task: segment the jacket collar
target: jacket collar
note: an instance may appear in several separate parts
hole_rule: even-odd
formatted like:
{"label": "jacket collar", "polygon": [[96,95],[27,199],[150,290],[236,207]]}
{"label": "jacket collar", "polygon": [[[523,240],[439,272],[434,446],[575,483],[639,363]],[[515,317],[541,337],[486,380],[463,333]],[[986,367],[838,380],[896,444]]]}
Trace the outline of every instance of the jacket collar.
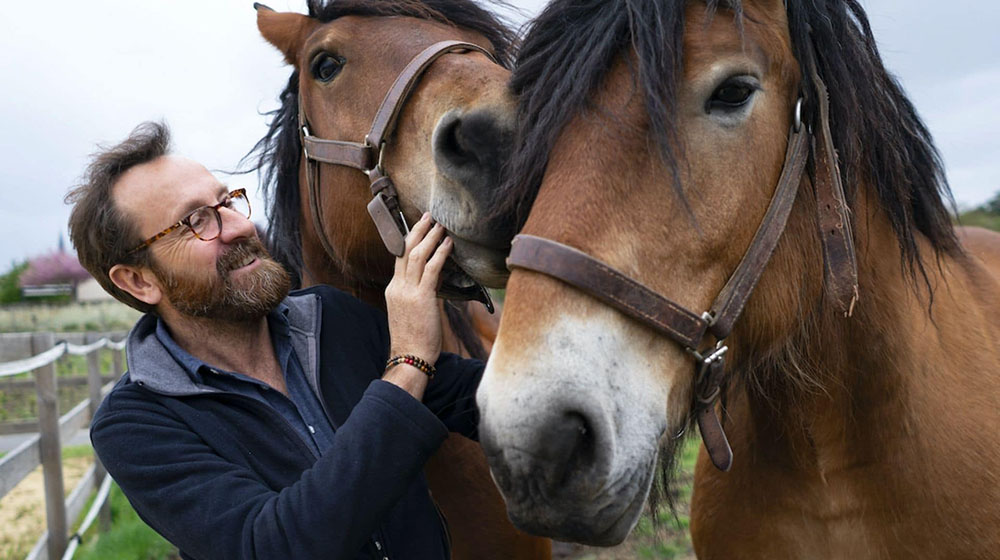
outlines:
{"label": "jacket collar", "polygon": [[[130,331],[126,347],[127,364],[130,380],[154,392],[171,396],[183,396],[221,392],[214,388],[195,382],[164,346],[156,336],[157,316],[146,313]],[[314,293],[292,293],[283,302],[287,307],[292,343],[312,386],[316,390],[316,354],[315,343],[319,328],[320,298]]]}

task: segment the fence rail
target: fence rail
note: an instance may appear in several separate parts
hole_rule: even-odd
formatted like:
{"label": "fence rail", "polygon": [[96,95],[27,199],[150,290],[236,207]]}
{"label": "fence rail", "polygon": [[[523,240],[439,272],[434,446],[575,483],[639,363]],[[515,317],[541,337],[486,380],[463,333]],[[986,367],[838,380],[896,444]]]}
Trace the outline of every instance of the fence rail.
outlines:
{"label": "fence rail", "polygon": [[[43,469],[46,509],[46,530],[29,554],[27,560],[46,558],[50,560],[71,559],[83,535],[96,518],[100,519],[100,531],[106,531],[110,526],[110,509],[107,499],[110,479],[97,457],[81,481],[65,500],[62,468],[61,443],[76,434],[94,414],[101,400],[111,389],[113,382],[104,383],[98,353],[106,348],[113,351],[112,379],[122,373],[124,339],[114,342],[107,337],[89,333],[84,338],[86,344],[75,344],[65,340],[56,341],[54,333],[33,333],[30,338],[31,357],[0,363],[0,378],[32,372],[38,407],[38,434],[31,437],[0,460],[0,498],[6,495],[40,464]],[[89,397],[63,415],[59,416],[55,362],[67,354],[87,357]],[[79,530],[71,538],[68,534],[68,527],[80,514],[91,493],[99,487],[98,495]]]}

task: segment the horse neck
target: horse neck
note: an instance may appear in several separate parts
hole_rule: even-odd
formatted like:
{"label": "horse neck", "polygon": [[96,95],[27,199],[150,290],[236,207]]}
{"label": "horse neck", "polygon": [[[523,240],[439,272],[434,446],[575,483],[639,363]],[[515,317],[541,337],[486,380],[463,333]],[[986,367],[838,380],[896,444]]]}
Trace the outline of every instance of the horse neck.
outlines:
{"label": "horse neck", "polygon": [[319,284],[326,284],[348,293],[366,303],[384,311],[386,307],[384,295],[385,286],[377,285],[370,282],[363,282],[353,278],[331,266],[326,268],[320,273],[314,273],[306,267],[302,274],[302,287],[307,287]]}
{"label": "horse neck", "polygon": [[[937,331],[928,312],[929,296],[920,279],[916,283],[905,272],[897,239],[888,219],[867,189],[859,189],[853,217],[856,232],[860,298],[852,316],[848,318],[823,296],[822,259],[814,217],[815,202],[810,189],[802,189],[809,194],[800,197],[773,263],[760,284],[758,300],[748,307],[732,356],[739,361],[736,383],[742,390],[737,398],[745,399],[751,438],[769,443],[756,446],[756,451],[776,454],[768,459],[821,473],[871,458],[865,454],[891,445],[882,439],[901,436],[906,430],[893,430],[890,425],[905,423],[911,414],[914,372],[921,370],[928,360],[928,337]],[[922,249],[932,283],[938,280],[932,249],[925,243]],[[944,319],[948,309],[937,309],[934,318]]]}

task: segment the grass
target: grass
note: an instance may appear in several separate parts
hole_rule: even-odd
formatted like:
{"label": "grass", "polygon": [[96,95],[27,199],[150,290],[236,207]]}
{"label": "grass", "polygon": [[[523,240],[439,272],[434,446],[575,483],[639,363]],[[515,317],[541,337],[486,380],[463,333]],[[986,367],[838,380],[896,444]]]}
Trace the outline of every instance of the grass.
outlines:
{"label": "grass", "polygon": [[36,304],[19,304],[0,306],[0,332],[29,332],[50,331],[59,332],[129,330],[142,314],[115,300],[96,303]]}
{"label": "grass", "polygon": [[84,537],[83,544],[74,556],[74,560],[174,560],[179,558],[176,549],[141,520],[132,508],[118,486],[113,484],[110,495],[110,505],[112,521],[112,529],[107,533],[101,534],[97,532],[97,521]]}
{"label": "grass", "polygon": [[1000,214],[992,213],[981,210],[973,210],[968,212],[962,213],[957,221],[960,225],[967,226],[977,226],[997,231],[1000,231]]}

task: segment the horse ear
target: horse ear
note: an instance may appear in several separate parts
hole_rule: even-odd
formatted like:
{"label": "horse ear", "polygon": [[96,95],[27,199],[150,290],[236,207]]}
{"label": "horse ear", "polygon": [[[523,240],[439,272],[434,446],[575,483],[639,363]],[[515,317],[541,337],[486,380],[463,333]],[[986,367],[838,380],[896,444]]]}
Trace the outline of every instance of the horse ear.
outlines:
{"label": "horse ear", "polygon": [[254,4],[257,14],[257,25],[260,32],[265,39],[283,53],[286,61],[291,65],[295,64],[298,52],[303,42],[319,23],[315,20],[302,14],[290,12],[277,12],[262,4]]}

